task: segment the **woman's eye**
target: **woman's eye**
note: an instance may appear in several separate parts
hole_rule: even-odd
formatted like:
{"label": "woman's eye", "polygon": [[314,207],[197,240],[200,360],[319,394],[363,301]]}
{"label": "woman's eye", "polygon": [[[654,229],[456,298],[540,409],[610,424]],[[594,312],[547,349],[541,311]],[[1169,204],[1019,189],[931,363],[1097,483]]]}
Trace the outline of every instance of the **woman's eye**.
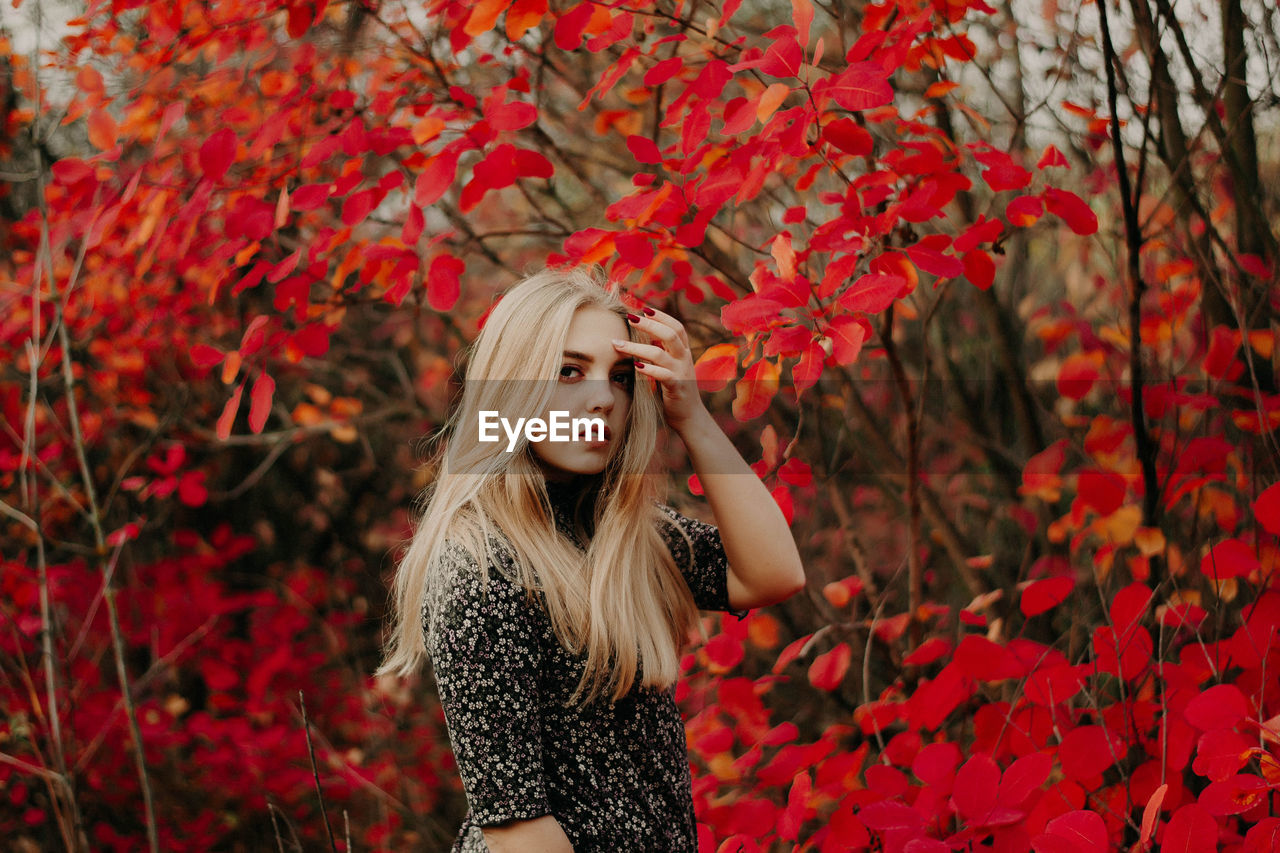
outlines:
{"label": "woman's eye", "polygon": [[573,365],[563,365],[559,374],[561,379],[573,379],[580,378],[581,374],[581,369]]}
{"label": "woman's eye", "polygon": [[622,387],[629,390],[634,386],[634,373],[630,371],[615,373],[612,380]]}

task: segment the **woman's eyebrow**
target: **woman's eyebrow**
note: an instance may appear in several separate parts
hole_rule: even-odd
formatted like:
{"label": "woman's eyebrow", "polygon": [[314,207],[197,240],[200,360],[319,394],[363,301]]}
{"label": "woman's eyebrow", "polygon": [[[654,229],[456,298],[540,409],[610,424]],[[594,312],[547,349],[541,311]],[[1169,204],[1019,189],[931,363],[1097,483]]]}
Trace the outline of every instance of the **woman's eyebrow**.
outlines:
{"label": "woman's eyebrow", "polygon": [[567,350],[563,351],[563,356],[568,359],[578,360],[588,363],[593,363],[595,359],[593,356],[586,353],[576,351]]}

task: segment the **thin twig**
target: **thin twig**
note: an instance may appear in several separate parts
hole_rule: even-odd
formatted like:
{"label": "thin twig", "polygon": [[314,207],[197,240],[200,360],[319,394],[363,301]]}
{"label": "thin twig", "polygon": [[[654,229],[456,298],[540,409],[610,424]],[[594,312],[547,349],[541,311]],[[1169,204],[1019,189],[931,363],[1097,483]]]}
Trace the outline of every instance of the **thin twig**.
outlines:
{"label": "thin twig", "polygon": [[332,853],[337,853],[337,850],[332,828],[329,821],[322,792],[314,750],[310,733],[303,692],[299,689],[299,696],[300,708],[306,741],[317,794]]}

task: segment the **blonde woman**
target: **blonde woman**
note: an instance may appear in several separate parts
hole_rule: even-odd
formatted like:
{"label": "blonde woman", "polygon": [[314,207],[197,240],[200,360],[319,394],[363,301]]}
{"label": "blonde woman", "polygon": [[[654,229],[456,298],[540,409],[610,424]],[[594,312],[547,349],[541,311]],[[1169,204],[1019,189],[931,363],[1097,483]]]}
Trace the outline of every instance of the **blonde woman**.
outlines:
{"label": "blonde woman", "polygon": [[[393,623],[381,672],[409,674],[430,658],[469,809],[452,850],[535,853],[697,850],[684,724],[673,698],[682,646],[701,609],[738,612],[781,601],[804,587],[804,573],[789,527],[770,495],[707,412],[697,392],[688,338],[679,321],[649,307],[632,314],[614,291],[581,270],[539,272],[510,289],[492,310],[470,354],[461,401],[445,431],[440,470],[411,543],[396,571]],[[682,438],[719,528],[684,517],[659,502],[661,478],[648,471],[662,424]],[[596,427],[556,440],[555,419],[562,427],[576,419]]]}

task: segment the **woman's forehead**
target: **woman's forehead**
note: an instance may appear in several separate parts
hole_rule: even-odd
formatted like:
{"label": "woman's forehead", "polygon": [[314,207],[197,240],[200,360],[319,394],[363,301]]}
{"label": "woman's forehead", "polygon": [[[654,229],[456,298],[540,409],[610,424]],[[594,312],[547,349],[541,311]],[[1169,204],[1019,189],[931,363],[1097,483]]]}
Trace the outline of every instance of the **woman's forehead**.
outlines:
{"label": "woman's forehead", "polygon": [[602,360],[614,360],[617,354],[611,342],[618,338],[627,339],[628,333],[625,320],[610,310],[597,306],[584,306],[576,311],[570,323],[564,349],[591,355]]}

